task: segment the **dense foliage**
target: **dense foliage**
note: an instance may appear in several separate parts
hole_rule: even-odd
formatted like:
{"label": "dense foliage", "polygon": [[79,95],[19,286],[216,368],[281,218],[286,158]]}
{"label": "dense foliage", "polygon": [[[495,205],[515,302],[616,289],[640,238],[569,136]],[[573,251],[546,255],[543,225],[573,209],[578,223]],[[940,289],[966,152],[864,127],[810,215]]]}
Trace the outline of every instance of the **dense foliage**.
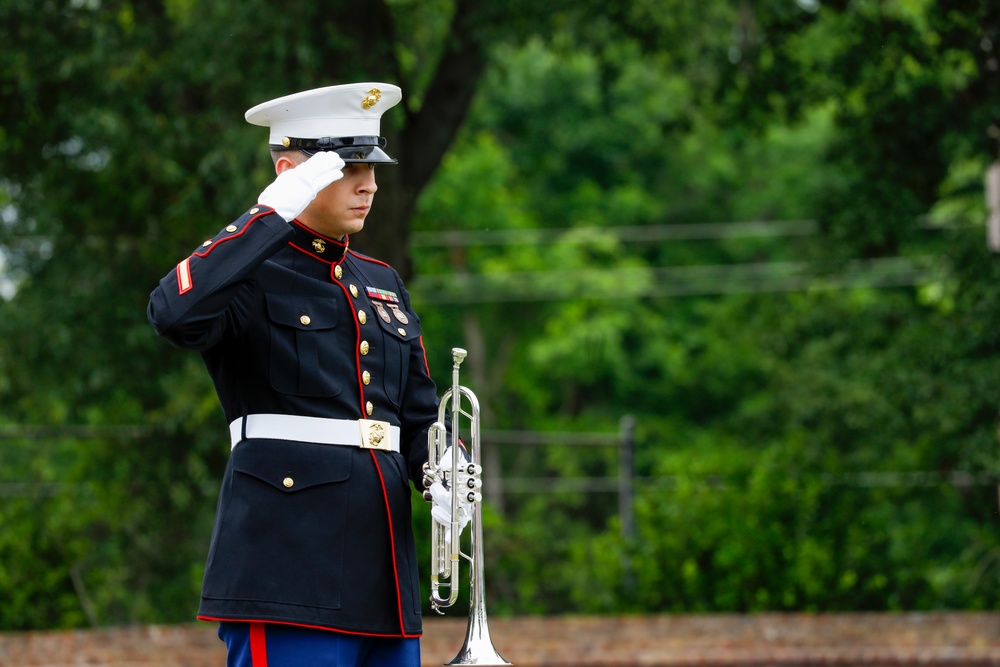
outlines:
{"label": "dense foliage", "polygon": [[[1000,595],[996,387],[1000,386],[1000,267],[985,247],[983,174],[1000,149],[1000,8],[988,0],[835,0],[560,2],[555,3],[387,0],[327,9],[323,3],[229,3],[11,0],[0,6],[0,220],[0,526],[0,629],[189,621],[195,604],[225,448],[221,414],[198,356],[172,349],[152,333],[143,313],[150,288],[177,260],[235,216],[270,178],[260,135],[240,120],[243,110],[269,96],[345,80],[386,79],[401,83],[408,102],[387,128],[404,165],[379,171],[383,193],[358,244],[413,272],[411,291],[422,315],[431,368],[446,383],[452,345],[470,349],[464,380],[481,396],[488,430],[488,600],[497,613],[936,609],[996,609]],[[526,431],[615,434],[628,414],[635,419],[631,515],[618,511],[616,447],[569,445],[555,434],[532,445]]]}

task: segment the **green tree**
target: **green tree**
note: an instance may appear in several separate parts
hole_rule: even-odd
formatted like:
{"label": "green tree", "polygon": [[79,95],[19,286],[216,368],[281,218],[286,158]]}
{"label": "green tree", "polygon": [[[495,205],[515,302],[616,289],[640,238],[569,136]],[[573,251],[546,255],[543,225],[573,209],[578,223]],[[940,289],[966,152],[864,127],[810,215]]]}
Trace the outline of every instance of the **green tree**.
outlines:
{"label": "green tree", "polygon": [[[624,412],[637,416],[635,537],[622,541],[612,496],[556,487],[558,479],[613,473],[613,450],[558,447],[491,447],[489,468],[512,478],[543,478],[535,494],[510,489],[487,508],[491,606],[500,612],[995,608],[1000,580],[995,524],[998,268],[983,246],[982,173],[996,154],[998,9],[986,0],[573,3],[386,0],[355,5],[159,2],[12,2],[0,6],[0,94],[19,103],[0,106],[0,228],[5,300],[0,303],[0,483],[2,628],[189,620],[225,453],[221,415],[199,359],[156,341],[143,315],[148,292],[165,270],[248,203],[271,178],[259,131],[238,120],[247,107],[271,96],[344,80],[391,80],[403,85],[405,104],[385,124],[401,166],[380,171],[383,195],[366,232],[351,242],[409,272],[411,253],[432,371],[446,374],[451,345],[470,348],[466,377],[485,402],[488,428],[614,431]],[[795,235],[760,235],[726,223],[803,221]]]}

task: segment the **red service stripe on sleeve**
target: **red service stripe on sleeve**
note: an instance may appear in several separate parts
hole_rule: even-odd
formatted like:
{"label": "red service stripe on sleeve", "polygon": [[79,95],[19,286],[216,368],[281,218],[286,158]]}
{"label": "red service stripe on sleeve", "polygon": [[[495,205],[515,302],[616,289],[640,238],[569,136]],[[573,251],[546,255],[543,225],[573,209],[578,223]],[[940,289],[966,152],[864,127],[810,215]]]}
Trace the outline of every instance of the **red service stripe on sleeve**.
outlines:
{"label": "red service stripe on sleeve", "polygon": [[189,291],[193,288],[193,284],[190,266],[190,256],[178,264],[176,268],[179,294],[183,294]]}

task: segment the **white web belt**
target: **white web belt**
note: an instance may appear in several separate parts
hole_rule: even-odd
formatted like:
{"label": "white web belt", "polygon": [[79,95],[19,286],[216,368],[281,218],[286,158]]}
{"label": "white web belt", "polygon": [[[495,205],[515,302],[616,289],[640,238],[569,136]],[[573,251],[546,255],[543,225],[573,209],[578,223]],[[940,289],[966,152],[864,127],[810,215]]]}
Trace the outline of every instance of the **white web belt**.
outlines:
{"label": "white web belt", "polygon": [[367,419],[348,420],[280,414],[251,414],[229,423],[232,449],[243,440],[257,438],[287,440],[320,444],[351,446],[363,448],[379,449],[399,452],[400,428],[387,422]]}

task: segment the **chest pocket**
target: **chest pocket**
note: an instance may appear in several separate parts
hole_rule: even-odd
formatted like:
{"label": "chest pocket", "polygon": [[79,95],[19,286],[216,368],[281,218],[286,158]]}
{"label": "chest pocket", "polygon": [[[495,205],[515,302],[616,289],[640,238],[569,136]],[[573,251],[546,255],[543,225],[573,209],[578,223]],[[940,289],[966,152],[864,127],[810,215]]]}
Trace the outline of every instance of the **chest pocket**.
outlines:
{"label": "chest pocket", "polygon": [[268,293],[265,298],[267,315],[270,323],[269,371],[272,387],[282,393],[303,396],[329,397],[339,394],[342,388],[337,378],[342,378],[349,364],[344,351],[337,344],[338,305],[335,299],[324,297]]}
{"label": "chest pocket", "polygon": [[387,397],[397,408],[402,405],[402,397],[405,392],[411,353],[421,337],[421,329],[417,315],[403,308],[401,304],[388,304],[373,299],[372,304],[378,323],[383,331],[385,344],[385,371],[383,375],[384,390]]}

